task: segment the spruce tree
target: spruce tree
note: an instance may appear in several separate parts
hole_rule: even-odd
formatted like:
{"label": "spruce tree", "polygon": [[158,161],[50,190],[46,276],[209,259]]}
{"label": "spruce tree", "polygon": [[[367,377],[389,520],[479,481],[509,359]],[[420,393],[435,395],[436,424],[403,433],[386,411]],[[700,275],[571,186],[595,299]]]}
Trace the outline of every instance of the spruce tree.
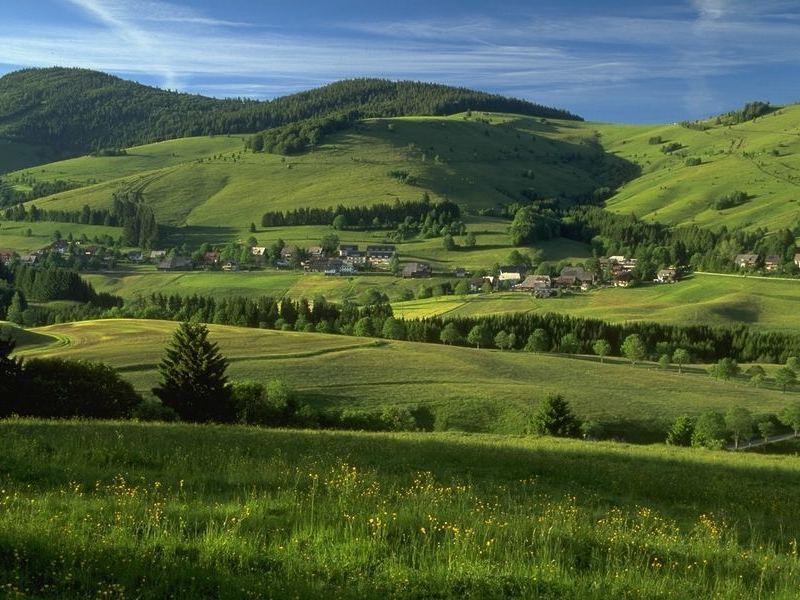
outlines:
{"label": "spruce tree", "polygon": [[532,420],[532,429],[534,433],[559,437],[571,437],[577,435],[579,424],[568,403],[561,395],[550,395],[541,402]]}
{"label": "spruce tree", "polygon": [[12,298],[11,303],[7,311],[7,320],[18,324],[23,324],[23,312],[26,308],[27,304],[21,292],[17,291]]}
{"label": "spruce tree", "polygon": [[16,342],[12,338],[0,337],[0,417],[6,417],[14,411],[19,398],[21,383],[22,365],[21,360],[10,357],[15,348]]}
{"label": "spruce tree", "polygon": [[208,329],[204,324],[184,323],[180,325],[159,366],[162,382],[160,386],[153,389],[153,393],[162,400],[163,404],[175,410],[183,420],[198,422],[231,422],[234,418],[234,410],[231,398],[231,389],[225,372],[228,365],[227,361],[220,353],[217,344],[208,340]]}

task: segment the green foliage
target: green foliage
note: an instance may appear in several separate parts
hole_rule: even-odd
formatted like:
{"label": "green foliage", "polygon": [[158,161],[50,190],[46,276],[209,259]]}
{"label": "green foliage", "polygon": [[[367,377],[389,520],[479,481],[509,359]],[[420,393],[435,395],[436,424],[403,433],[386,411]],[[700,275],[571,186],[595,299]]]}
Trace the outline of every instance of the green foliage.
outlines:
{"label": "green foliage", "polygon": [[541,328],[536,328],[530,335],[526,343],[525,350],[531,352],[549,352],[551,348],[550,336],[548,335],[547,331]]}
{"label": "green foliage", "polygon": [[559,343],[559,351],[566,354],[575,354],[579,352],[580,348],[580,342],[576,336],[572,333],[568,333],[562,337]]}
{"label": "green foliage", "polygon": [[579,429],[578,421],[572,412],[568,402],[560,395],[550,395],[541,401],[532,419],[532,432],[541,435],[549,435],[557,437],[572,437],[576,435]]}
{"label": "green foliage", "polygon": [[797,381],[797,375],[795,371],[788,367],[785,366],[778,369],[775,374],[775,380],[785,393],[787,387],[794,385]]}
{"label": "green foliage", "polygon": [[542,210],[535,206],[526,206],[519,209],[516,213],[509,230],[511,238],[511,243],[515,246],[530,245],[555,238],[560,234],[561,226],[557,217],[550,211]]}
{"label": "green foliage", "polygon": [[488,346],[492,341],[492,332],[485,324],[479,324],[471,328],[467,337],[467,342],[479,348]]}
{"label": "green foliage", "polygon": [[695,419],[687,415],[683,415],[678,417],[670,428],[667,435],[666,441],[667,445],[691,447],[695,426]]}
{"label": "green foliage", "polygon": [[717,412],[710,411],[702,414],[697,420],[692,435],[691,443],[693,447],[703,447],[711,449],[723,449],[727,435],[726,424],[723,415]]}
{"label": "green foliage", "polygon": [[464,340],[461,334],[453,323],[447,323],[442,329],[440,335],[440,341],[447,345],[452,345],[461,343]]}
{"label": "green foliage", "polygon": [[729,358],[722,358],[708,370],[711,376],[718,379],[727,380],[737,377],[741,370],[736,360]]}
{"label": "green foliage", "polygon": [[749,410],[742,407],[733,407],[725,414],[725,424],[728,431],[730,431],[733,437],[735,446],[738,447],[739,443],[742,438],[748,439],[753,432],[754,424],[753,417]]}
{"label": "green foliage", "polygon": [[621,346],[621,352],[624,357],[631,361],[631,364],[634,365],[645,358],[647,354],[647,350],[645,344],[640,335],[636,334],[631,334],[625,338]]}
{"label": "green foliage", "polygon": [[131,416],[132,411],[142,400],[131,384],[120,377],[116,370],[104,363],[65,360],[60,358],[34,358],[24,362],[20,376],[20,394],[12,411],[18,415],[52,418],[69,418],[73,417],[107,419],[124,418]]}
{"label": "green foliage", "polygon": [[231,422],[234,417],[234,408],[231,401],[231,389],[225,372],[228,365],[227,360],[220,354],[217,344],[208,341],[208,328],[204,325],[185,322],[178,327],[159,367],[161,382],[159,386],[153,389],[153,393],[167,406],[175,410],[182,420],[200,422]]}
{"label": "green foliage", "polygon": [[779,416],[780,422],[785,425],[792,428],[796,436],[800,433],[800,402],[793,402],[793,403],[785,407]]}
{"label": "green foliage", "polygon": [[735,191],[717,198],[711,203],[711,207],[716,210],[723,210],[739,206],[747,202],[751,198],[747,193],[740,191]]}
{"label": "green foliage", "polygon": [[681,348],[677,348],[673,353],[672,359],[673,363],[677,365],[679,373],[681,373],[683,365],[691,363],[691,358],[689,354],[685,349]]}
{"label": "green foliage", "polygon": [[603,362],[606,356],[610,354],[611,350],[610,344],[604,339],[600,339],[595,341],[592,346],[592,349],[595,355],[597,355],[600,359],[601,363]]}

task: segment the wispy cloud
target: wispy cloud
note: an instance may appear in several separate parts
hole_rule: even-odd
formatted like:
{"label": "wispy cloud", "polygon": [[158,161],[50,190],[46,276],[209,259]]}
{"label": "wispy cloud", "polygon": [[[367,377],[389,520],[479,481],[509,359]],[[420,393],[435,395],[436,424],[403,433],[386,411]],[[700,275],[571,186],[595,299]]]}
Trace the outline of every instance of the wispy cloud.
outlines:
{"label": "wispy cloud", "polygon": [[669,10],[643,10],[635,14],[544,17],[533,14],[512,19],[477,14],[463,18],[347,21],[329,24],[308,35],[280,33],[264,27],[216,17],[173,2],[149,0],[59,0],[91,18],[82,26],[37,26],[36,35],[23,34],[24,27],[7,27],[0,31],[1,62],[14,65],[33,66],[60,64],[100,69],[145,79],[156,76],[163,87],[221,95],[274,96],[345,77],[362,76],[426,79],[522,95],[535,100],[570,106],[576,98],[643,87],[652,81],[668,81],[684,91],[684,101],[692,112],[712,110],[717,99],[707,79],[754,65],[796,63],[800,54],[800,21],[796,7],[788,0],[691,0]]}

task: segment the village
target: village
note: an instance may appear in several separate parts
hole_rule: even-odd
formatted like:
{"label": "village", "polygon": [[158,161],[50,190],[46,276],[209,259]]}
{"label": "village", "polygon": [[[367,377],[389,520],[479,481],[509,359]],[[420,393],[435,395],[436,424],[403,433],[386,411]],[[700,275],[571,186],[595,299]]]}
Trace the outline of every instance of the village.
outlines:
{"label": "village", "polygon": [[[175,249],[121,251],[111,240],[87,240],[57,239],[46,247],[20,256],[12,250],[0,250],[0,263],[30,265],[44,263],[98,272],[129,269],[149,266],[160,272],[205,271],[238,272],[263,269],[292,270],[331,276],[352,277],[364,274],[387,274],[407,279],[450,278],[465,281],[461,289],[470,293],[488,293],[501,291],[523,293],[544,299],[566,292],[588,291],[594,288],[608,287],[627,288],[644,283],[669,284],[677,282],[688,273],[685,268],[674,266],[657,270],[653,279],[644,280],[637,271],[638,259],[619,255],[590,259],[581,264],[556,267],[525,264],[496,266],[472,273],[464,268],[438,268],[430,263],[418,260],[401,263],[395,244],[368,245],[362,250],[359,245],[322,239],[322,244],[304,248],[279,241],[269,247],[254,243],[236,244],[210,249],[205,245],[193,254],[179,252]],[[736,273],[776,273],[782,262],[781,257],[749,253],[736,255],[731,261]],[[800,252],[794,255],[794,265],[800,269]]]}

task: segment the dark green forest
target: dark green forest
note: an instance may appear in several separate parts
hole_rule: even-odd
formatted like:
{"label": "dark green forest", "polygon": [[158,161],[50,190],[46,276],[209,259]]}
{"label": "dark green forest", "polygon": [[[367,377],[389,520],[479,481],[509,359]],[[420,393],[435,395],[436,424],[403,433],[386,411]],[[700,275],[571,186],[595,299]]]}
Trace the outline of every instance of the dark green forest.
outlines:
{"label": "dark green forest", "polygon": [[255,132],[310,119],[346,118],[388,117],[406,115],[441,115],[470,109],[510,112],[532,116],[579,120],[577,116],[565,111],[528,102],[470,90],[420,82],[395,82],[377,79],[358,79],[342,81],[316,89],[268,101],[240,99],[218,99],[169,91],[143,85],[91,70],[63,68],[21,70],[0,78],[0,137],[43,147],[60,156],[100,153],[123,147],[188,136]]}

